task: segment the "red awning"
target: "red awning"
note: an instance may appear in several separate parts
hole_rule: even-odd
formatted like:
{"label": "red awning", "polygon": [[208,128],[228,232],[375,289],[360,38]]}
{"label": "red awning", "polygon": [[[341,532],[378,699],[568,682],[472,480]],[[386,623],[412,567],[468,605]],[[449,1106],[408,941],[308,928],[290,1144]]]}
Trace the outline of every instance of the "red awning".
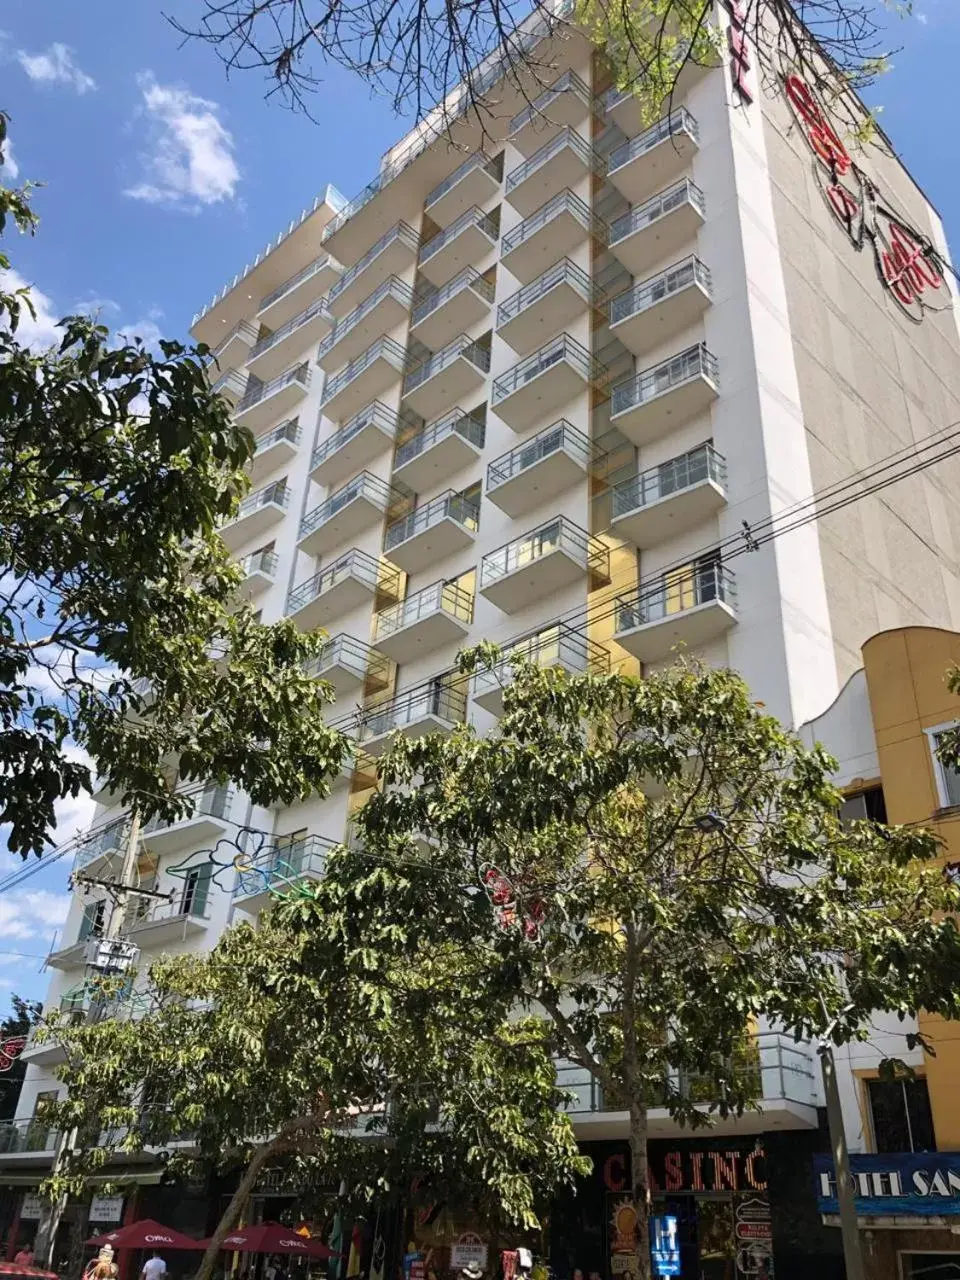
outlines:
{"label": "red awning", "polygon": [[[232,1251],[284,1254],[319,1259],[327,1259],[336,1256],[323,1242],[298,1235],[293,1229],[274,1223],[268,1223],[233,1231],[225,1239],[221,1248]],[[205,1247],[209,1244],[208,1240],[200,1242],[200,1247]]]}
{"label": "red awning", "polygon": [[120,1227],[106,1234],[93,1237],[86,1242],[89,1246],[102,1247],[108,1244],[118,1249],[196,1250],[201,1250],[205,1248],[204,1242],[196,1240],[150,1219],[144,1219]]}

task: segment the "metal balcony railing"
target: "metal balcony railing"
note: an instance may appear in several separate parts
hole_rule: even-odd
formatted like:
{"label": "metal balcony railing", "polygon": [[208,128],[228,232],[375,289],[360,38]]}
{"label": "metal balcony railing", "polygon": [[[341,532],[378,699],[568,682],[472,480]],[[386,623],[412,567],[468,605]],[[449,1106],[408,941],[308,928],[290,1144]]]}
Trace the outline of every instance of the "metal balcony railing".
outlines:
{"label": "metal balcony railing", "polygon": [[264,400],[286,386],[294,382],[300,383],[305,390],[309,385],[310,379],[310,370],[308,364],[301,363],[266,383],[262,383],[247,391],[236,407],[235,413],[239,415],[256,404]]}
{"label": "metal balcony railing", "polygon": [[559,516],[483,557],[480,577],[481,589],[503,578],[558,550],[563,550],[588,570],[609,579],[609,551],[602,543],[564,516]]}
{"label": "metal balcony railing", "polygon": [[329,852],[336,847],[337,842],[318,835],[310,835],[300,840],[267,849],[239,870],[234,890],[234,897],[246,897],[265,892],[281,891],[286,886],[305,875],[322,876]]}
{"label": "metal balcony railing", "polygon": [[592,104],[592,96],[587,86],[579,76],[571,70],[565,73],[525,108],[512,118],[509,124],[508,136],[518,132],[534,119],[545,117],[549,120],[549,108],[565,94],[570,94],[578,98],[589,108]]}
{"label": "metal balcony railing", "polygon": [[301,540],[333,519],[346,507],[358,499],[364,499],[385,512],[400,496],[397,490],[370,472],[365,470],[303,517],[298,535]]}
{"label": "metal balcony railing", "polygon": [[718,362],[703,344],[697,344],[676,356],[613,387],[611,399],[611,416],[636,407],[698,376],[706,377],[715,385],[719,385]]}
{"label": "metal balcony railing", "polygon": [[387,297],[393,297],[408,311],[413,304],[413,292],[410,286],[395,275],[391,275],[342,319],[335,322],[332,329],[324,337],[319,344],[317,352],[318,360],[331,350]]}
{"label": "metal balcony railing", "polygon": [[568,363],[589,383],[596,384],[602,380],[604,368],[584,346],[564,332],[514,366],[494,382],[491,397],[491,405],[497,405],[527,383],[561,361]]}
{"label": "metal balcony railing", "polygon": [[398,415],[376,399],[359,411],[329,438],[318,445],[313,454],[311,462],[311,470],[315,469],[346,445],[370,425],[376,425],[392,437],[396,432],[399,421]]}
{"label": "metal balcony railing", "polygon": [[483,448],[485,437],[485,422],[483,418],[469,414],[460,408],[456,408],[406,440],[395,450],[394,469],[398,470],[452,434],[459,435],[479,448]]}
{"label": "metal balcony railing", "polygon": [[451,224],[433,236],[421,246],[418,260],[421,267],[468,227],[475,225],[491,239],[491,246],[496,242],[499,231],[497,221],[477,206],[473,206],[462,214]]}
{"label": "metal balcony railing", "polygon": [[608,175],[653,149],[661,143],[681,133],[685,133],[695,142],[699,142],[699,130],[696,120],[686,108],[681,108],[656,122],[648,128],[612,151],[609,156],[607,166]]}
{"label": "metal balcony railing", "polygon": [[586,230],[600,239],[605,241],[608,229],[603,220],[592,214],[586,203],[570,190],[564,190],[553,197],[504,236],[501,241],[501,256],[505,256],[538,232],[551,221],[565,213],[571,214]]}
{"label": "metal balcony railing", "polygon": [[457,587],[455,583],[441,581],[428,586],[405,600],[378,613],[375,618],[375,643],[396,632],[438,613],[445,613],[467,625],[473,621],[474,599],[473,594]]}
{"label": "metal balcony railing", "polygon": [[326,640],[320,653],[305,666],[305,674],[321,679],[334,668],[341,667],[353,671],[361,681],[373,670],[386,666],[386,660],[376,653],[370,646],[346,633],[339,633]]}
{"label": "metal balcony railing", "polygon": [[587,471],[595,455],[597,449],[586,436],[565,419],[561,419],[544,429],[522,444],[488,464],[487,477],[487,493],[526,471],[548,457],[562,451],[571,454]]}
{"label": "metal balcony railing", "polygon": [[[344,292],[389,245],[397,241],[404,243],[415,253],[419,245],[419,236],[407,223],[400,221],[392,227],[347,271],[331,287],[327,296],[328,305]],[[328,224],[325,233],[329,231],[332,224]]]}
{"label": "metal balcony railing", "polygon": [[278,561],[277,553],[272,550],[262,550],[251,553],[238,562],[245,577],[249,577],[258,573],[272,578],[276,572]]}
{"label": "metal balcony railing", "polygon": [[603,645],[591,640],[582,632],[560,623],[546,629],[505,649],[501,661],[489,670],[479,670],[474,677],[474,697],[480,696],[506,686],[513,680],[513,661],[522,658],[544,668],[559,666],[572,673],[599,672],[609,670],[610,654]]}
{"label": "metal balcony railing", "polygon": [[290,492],[285,478],[274,482],[246,496],[240,503],[235,514],[227,523],[234,523],[262,508],[269,505],[275,505],[285,509],[289,505]]}
{"label": "metal balcony railing", "polygon": [[401,373],[406,365],[406,355],[403,347],[393,339],[388,337],[381,337],[354,360],[346,365],[327,381],[324,391],[322,404],[326,405],[346,387],[379,359],[384,359]]}
{"label": "metal balcony railing", "polygon": [[295,445],[299,443],[301,436],[301,431],[298,420],[295,418],[286,420],[257,441],[253,457],[255,459],[276,444],[284,441]]}
{"label": "metal balcony railing", "polygon": [[573,128],[565,127],[524,162],[507,174],[505,185],[505,195],[507,196],[564,149],[571,149],[587,168],[598,174],[604,172],[604,160]]}
{"label": "metal balcony railing", "polygon": [[385,532],[384,545],[385,553],[431,528],[445,519],[451,519],[473,533],[479,528],[480,502],[469,500],[451,489],[443,494],[388,525]]}
{"label": "metal balcony railing", "polygon": [[362,712],[359,719],[358,736],[361,741],[366,741],[397,729],[402,729],[431,716],[453,724],[465,722],[468,696],[464,690],[432,682],[427,686],[397,697],[388,703]]}
{"label": "metal balcony railing", "polygon": [[448,345],[409,371],[404,379],[403,395],[406,395],[461,357],[465,358],[484,374],[490,371],[490,349],[478,341],[461,334]]}
{"label": "metal balcony railing", "polygon": [[195,921],[208,920],[210,916],[209,901],[206,885],[202,886],[188,884],[180,894],[171,902],[139,900],[127,911],[124,922],[125,931],[134,931],[140,928],[163,923],[179,921],[185,918]]}
{"label": "metal balcony railing", "polygon": [[177,789],[174,794],[185,799],[192,801],[193,808],[191,813],[172,821],[157,815],[144,823],[143,829],[145,833],[152,833],[198,816],[209,816],[219,820],[228,819],[233,797],[233,789],[227,785],[208,784],[210,785],[190,786]]}
{"label": "metal balcony railing", "polygon": [[639,593],[634,596],[617,598],[616,606],[616,631],[622,632],[655,622],[710,602],[719,601],[734,607],[736,600],[736,582],[732,572],[715,559],[691,563],[688,569],[676,570],[657,583],[641,582]]}
{"label": "metal balcony railing", "polygon": [[466,267],[445,285],[426,294],[413,308],[411,324],[415,326],[463,290],[469,287],[482,296],[488,303],[492,304],[495,292],[493,284],[488,281],[473,267]]}
{"label": "metal balcony railing", "polygon": [[372,590],[376,590],[381,570],[380,561],[354,547],[290,592],[287,602],[287,614],[293,614],[333,587],[342,580],[352,577],[367,585]]}
{"label": "metal balcony railing", "polygon": [[566,283],[576,290],[588,305],[594,300],[595,288],[586,272],[567,258],[563,258],[535,280],[518,290],[497,306],[497,326],[503,326],[559,285]]}
{"label": "metal balcony railing", "polygon": [[664,217],[687,203],[692,204],[705,218],[706,214],[706,203],[702,191],[690,179],[684,179],[672,187],[654,196],[640,205],[631,208],[627,213],[616,219],[610,225],[610,247],[627,237]]}
{"label": "metal balcony railing", "polygon": [[259,340],[250,353],[249,359],[253,360],[264,352],[275,346],[291,334],[314,319],[318,315],[326,315],[332,323],[332,318],[327,310],[327,303],[325,297],[315,301],[302,311],[270,334]]}
{"label": "metal balcony railing", "polygon": [[332,261],[329,254],[323,253],[306,266],[283,282],[260,299],[258,310],[262,311],[280,299],[288,292],[326,268]]}
{"label": "metal balcony railing", "polygon": [[229,369],[217,377],[211,385],[210,389],[212,393],[219,394],[225,391],[229,390],[239,397],[244,397],[247,380],[246,376],[233,369]]}
{"label": "metal balcony railing", "polygon": [[498,166],[498,158],[491,158],[481,151],[475,152],[451,174],[428,193],[424,205],[426,212],[455,186],[461,179],[474,170],[479,168],[485,171],[495,180],[499,183]]}
{"label": "metal balcony railing", "polygon": [[46,1153],[56,1151],[59,1141],[59,1132],[40,1119],[35,1117],[21,1120],[8,1120],[0,1122],[0,1154]]}
{"label": "metal balcony railing", "polygon": [[642,472],[634,477],[615,486],[611,491],[613,520],[657,501],[711,479],[721,487],[725,485],[727,469],[725,459],[708,443],[691,451]]}
{"label": "metal balcony railing", "polygon": [[700,285],[709,297],[712,290],[710,271],[697,256],[692,256],[672,266],[655,276],[634,286],[611,300],[609,307],[609,323],[614,325],[628,318],[639,314],[655,306],[666,298],[694,284]]}
{"label": "metal balcony railing", "polygon": [[218,344],[211,353],[215,360],[235,338],[242,337],[251,345],[256,343],[258,330],[256,325],[247,320],[240,320]]}
{"label": "metal balcony railing", "polygon": [[115,820],[83,837],[75,857],[74,871],[78,871],[102,856],[119,853],[125,846],[128,823],[126,816]]}

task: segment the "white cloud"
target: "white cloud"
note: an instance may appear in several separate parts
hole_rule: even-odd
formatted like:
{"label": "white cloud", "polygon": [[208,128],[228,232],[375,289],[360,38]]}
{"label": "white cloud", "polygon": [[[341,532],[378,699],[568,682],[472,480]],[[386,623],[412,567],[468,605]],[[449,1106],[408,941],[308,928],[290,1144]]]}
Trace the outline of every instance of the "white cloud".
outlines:
{"label": "white cloud", "polygon": [[8,134],[3,145],[3,162],[0,166],[0,176],[9,181],[16,181],[19,176],[19,166],[15,158],[12,143]]}
{"label": "white cloud", "polygon": [[0,935],[6,940],[15,939],[32,941],[43,947],[48,941],[52,930],[61,927],[66,918],[70,904],[70,895],[43,889],[10,892],[0,897]]}
{"label": "white cloud", "polygon": [[144,180],[124,192],[131,198],[196,211],[201,207],[233,198],[240,176],[234,157],[234,139],[218,118],[219,104],[194,95],[184,88],[158,84],[152,74],[148,72],[137,77],[143,97],[143,109],[149,121],[151,133],[151,152],[143,156]]}
{"label": "white cloud", "polygon": [[123,340],[129,342],[139,339],[149,351],[157,351],[159,341],[165,335],[156,321],[162,318],[163,312],[157,309],[152,309],[147,316],[132,323],[119,326],[117,330],[117,336]]}
{"label": "white cloud", "polygon": [[[27,308],[23,306],[16,335],[19,342],[36,350],[42,350],[60,342],[62,334],[56,327],[59,317],[53,309],[54,304],[47,294],[33,286],[29,286],[31,299],[36,313],[35,317],[31,316]],[[29,284],[15,269],[0,270],[0,290],[12,292]]]}
{"label": "white cloud", "polygon": [[51,84],[63,84],[73,88],[75,92],[81,95],[96,89],[96,82],[78,66],[74,59],[72,50],[65,44],[54,41],[45,52],[30,54],[23,50],[18,50],[17,57],[20,64],[30,79],[35,82]]}

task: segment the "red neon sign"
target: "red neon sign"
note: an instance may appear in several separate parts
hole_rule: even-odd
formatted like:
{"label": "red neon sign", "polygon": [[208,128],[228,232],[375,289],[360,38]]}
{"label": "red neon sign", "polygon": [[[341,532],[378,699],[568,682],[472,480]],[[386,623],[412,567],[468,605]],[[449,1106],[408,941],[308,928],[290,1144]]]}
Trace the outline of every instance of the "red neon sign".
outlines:
{"label": "red neon sign", "polygon": [[0,1042],[0,1073],[4,1073],[12,1069],[16,1061],[20,1056],[26,1044],[26,1036],[16,1036]]}
{"label": "red neon sign", "polygon": [[728,45],[731,55],[731,77],[733,89],[745,105],[753,102],[753,93],[746,81],[746,72],[751,68],[750,49],[745,32],[746,16],[739,0],[725,0],[731,21],[727,29]]}

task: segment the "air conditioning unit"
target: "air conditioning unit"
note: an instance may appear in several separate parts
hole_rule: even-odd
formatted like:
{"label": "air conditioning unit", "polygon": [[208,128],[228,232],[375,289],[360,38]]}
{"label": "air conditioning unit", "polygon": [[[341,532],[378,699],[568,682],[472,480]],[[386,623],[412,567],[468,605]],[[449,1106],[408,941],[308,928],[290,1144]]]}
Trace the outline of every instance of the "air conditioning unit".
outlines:
{"label": "air conditioning unit", "polygon": [[133,944],[123,939],[111,939],[95,938],[88,941],[84,954],[84,959],[87,966],[96,970],[100,973],[107,974],[127,972],[136,962],[141,950]]}

